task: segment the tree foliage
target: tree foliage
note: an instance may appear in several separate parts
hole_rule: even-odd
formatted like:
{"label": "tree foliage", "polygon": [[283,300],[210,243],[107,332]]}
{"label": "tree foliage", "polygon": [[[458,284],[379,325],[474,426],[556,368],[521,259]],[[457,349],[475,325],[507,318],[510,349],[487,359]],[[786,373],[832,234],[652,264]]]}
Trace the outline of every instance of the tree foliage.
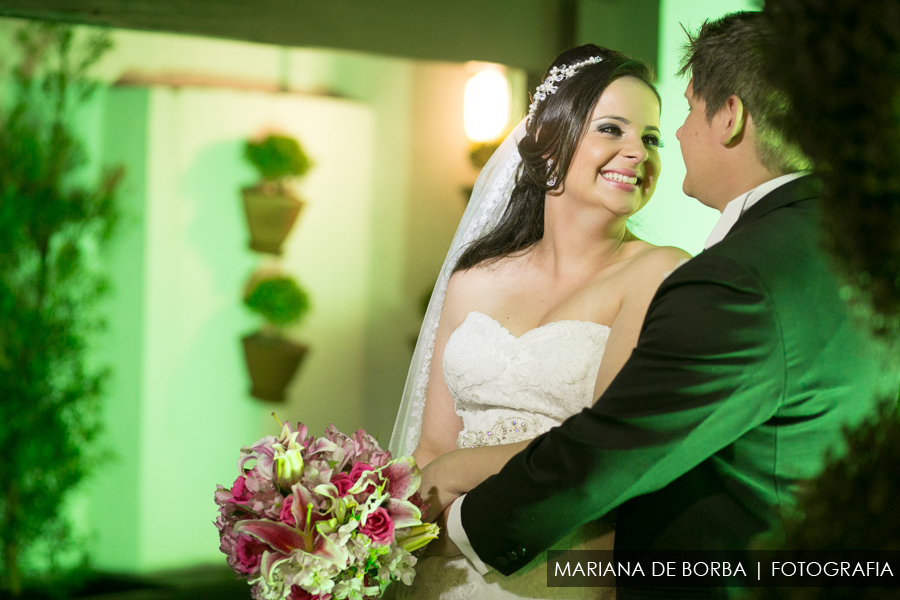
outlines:
{"label": "tree foliage", "polygon": [[814,162],[816,173],[826,182],[822,198],[825,241],[837,268],[848,283],[843,293],[854,302],[872,331],[888,340],[900,341],[900,169],[900,146],[895,142],[900,123],[900,4],[894,0],[834,0],[827,2],[804,0],[768,0],[764,11],[773,30],[771,47],[766,49],[770,75],[785,91],[795,109],[780,124]]}
{"label": "tree foliage", "polygon": [[[895,556],[900,549],[900,519],[896,506],[900,491],[900,481],[896,475],[900,466],[900,420],[895,399],[884,401],[875,417],[845,432],[846,454],[830,457],[821,475],[809,482],[798,500],[798,511],[786,524],[787,541],[779,545],[767,539],[761,543],[761,547],[779,548],[782,560],[796,562],[808,558],[808,550],[831,552],[849,557],[853,551],[884,552],[883,556]],[[826,586],[820,587],[754,588],[749,600],[839,600],[852,597],[856,600],[900,600],[900,588],[846,588]]]}
{"label": "tree foliage", "polygon": [[[4,86],[9,95],[0,114],[0,399],[0,546],[3,552],[3,585],[17,594],[21,592],[23,559],[39,543],[57,553],[64,550],[69,536],[63,508],[66,495],[89,473],[97,456],[91,444],[99,430],[99,400],[107,371],[89,366],[89,344],[103,325],[95,304],[107,286],[100,267],[104,244],[110,239],[117,220],[115,197],[122,170],[109,169],[95,181],[84,173],[88,157],[72,126],[78,111],[98,89],[88,72],[111,44],[107,33],[76,34],[71,27],[35,23],[18,31],[17,42],[22,59]],[[53,555],[46,565],[55,568]]]}

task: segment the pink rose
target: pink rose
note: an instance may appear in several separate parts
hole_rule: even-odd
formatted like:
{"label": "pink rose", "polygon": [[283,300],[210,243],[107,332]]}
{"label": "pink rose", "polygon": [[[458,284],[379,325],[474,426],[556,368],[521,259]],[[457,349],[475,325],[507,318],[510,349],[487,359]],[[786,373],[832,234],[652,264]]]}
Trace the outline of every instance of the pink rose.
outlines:
{"label": "pink rose", "polygon": [[252,493],[247,488],[244,476],[239,475],[235,481],[230,491],[233,497],[232,501],[238,504],[245,504],[252,499]]}
{"label": "pink rose", "polygon": [[388,512],[384,508],[379,507],[368,516],[365,524],[359,528],[360,532],[369,537],[377,544],[388,544],[394,540],[394,524]]}
{"label": "pink rose", "polygon": [[255,574],[258,570],[260,565],[262,555],[265,550],[265,546],[250,538],[242,535],[238,537],[235,551],[238,561],[238,569],[243,573],[249,575]]}
{"label": "pink rose", "polygon": [[365,471],[374,471],[373,467],[365,463],[360,462],[356,462],[351,469],[349,477],[355,483]]}
{"label": "pink rose", "polygon": [[332,477],[331,483],[337,487],[339,497],[343,497],[347,495],[348,492],[355,482],[355,480],[349,475],[345,473],[340,473]]}
{"label": "pink rose", "polygon": [[[351,469],[349,476],[355,485],[358,481],[366,472],[375,471],[375,469],[370,465],[366,463],[356,462]],[[361,491],[354,496],[360,503],[364,502],[368,495],[374,491],[376,487],[373,483],[368,484]]]}
{"label": "pink rose", "polygon": [[291,509],[294,502],[294,495],[289,495],[284,500],[278,520],[293,527],[296,527],[296,520]]}
{"label": "pink rose", "polygon": [[331,594],[318,595],[314,595],[307,591],[296,585],[292,585],[288,599],[289,600],[330,600],[332,596]]}

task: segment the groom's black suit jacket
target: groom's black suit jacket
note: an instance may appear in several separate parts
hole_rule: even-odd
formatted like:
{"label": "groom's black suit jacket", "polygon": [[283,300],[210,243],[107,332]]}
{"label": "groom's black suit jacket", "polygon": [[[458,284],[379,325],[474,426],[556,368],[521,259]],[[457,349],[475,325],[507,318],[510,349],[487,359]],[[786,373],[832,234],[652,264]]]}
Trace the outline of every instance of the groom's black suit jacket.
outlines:
{"label": "groom's black suit jacket", "polygon": [[589,408],[538,438],[496,474],[468,494],[461,507],[462,522],[472,546],[482,560],[507,575],[519,569],[569,531],[618,507],[615,550],[742,550],[754,536],[780,521],[791,504],[794,484],[819,472],[826,449],[840,446],[842,425],[855,423],[872,411],[877,395],[898,387],[898,373],[878,359],[874,344],[850,320],[837,283],[819,247],[817,220],[817,181],[803,176],[776,189],[746,211],[723,240],[677,269],[663,281],[648,310],[636,349],[606,392]]}

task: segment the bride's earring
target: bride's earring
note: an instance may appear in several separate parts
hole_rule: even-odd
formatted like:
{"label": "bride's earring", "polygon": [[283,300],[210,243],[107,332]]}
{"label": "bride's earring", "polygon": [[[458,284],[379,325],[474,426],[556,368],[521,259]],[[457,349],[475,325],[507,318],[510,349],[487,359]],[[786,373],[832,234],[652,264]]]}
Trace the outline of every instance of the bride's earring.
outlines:
{"label": "bride's earring", "polygon": [[[551,188],[555,186],[557,178],[555,173],[548,177],[546,184]],[[552,158],[548,160],[548,174],[551,170],[554,162]]]}

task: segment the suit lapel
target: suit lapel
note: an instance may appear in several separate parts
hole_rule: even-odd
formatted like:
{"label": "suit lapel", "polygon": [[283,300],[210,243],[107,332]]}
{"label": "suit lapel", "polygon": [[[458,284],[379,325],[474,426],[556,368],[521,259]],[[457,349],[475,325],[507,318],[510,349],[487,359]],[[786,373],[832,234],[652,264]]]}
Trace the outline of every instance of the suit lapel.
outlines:
{"label": "suit lapel", "polygon": [[726,239],[740,229],[773,211],[802,201],[817,198],[821,191],[821,182],[813,176],[804,176],[787,183],[777,188],[761,199],[742,214],[725,237]]}

